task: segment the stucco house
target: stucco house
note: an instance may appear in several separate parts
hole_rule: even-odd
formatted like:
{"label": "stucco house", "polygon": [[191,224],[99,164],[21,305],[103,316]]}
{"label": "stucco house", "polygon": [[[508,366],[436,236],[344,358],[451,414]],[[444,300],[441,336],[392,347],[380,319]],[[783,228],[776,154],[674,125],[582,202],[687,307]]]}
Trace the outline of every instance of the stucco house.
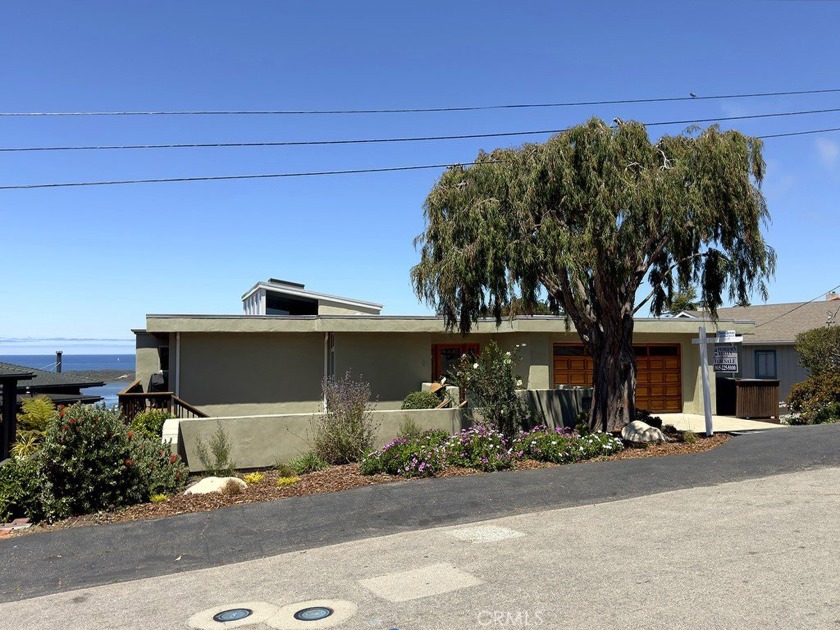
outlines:
{"label": "stucco house", "polygon": [[[344,374],[347,370],[369,382],[379,410],[399,409],[405,395],[446,374],[463,353],[478,352],[492,339],[505,349],[521,346],[520,374],[528,390],[551,390],[561,385],[591,385],[592,363],[573,328],[563,318],[548,316],[519,317],[496,326],[495,321],[481,320],[467,338],[446,331],[441,317],[380,315],[383,305],[308,291],[303,285],[274,279],[258,283],[242,296],[243,314],[230,315],[148,314],[145,327],[136,331],[137,391],[168,390],[209,417],[309,413],[319,411],[323,377]],[[637,405],[655,412],[702,413],[700,369],[712,370],[711,365],[701,366],[696,338],[700,319],[641,318],[636,321],[634,341],[638,362]],[[717,328],[737,330],[738,334],[752,334],[753,323],[725,315],[717,322],[704,322],[711,335]]]}

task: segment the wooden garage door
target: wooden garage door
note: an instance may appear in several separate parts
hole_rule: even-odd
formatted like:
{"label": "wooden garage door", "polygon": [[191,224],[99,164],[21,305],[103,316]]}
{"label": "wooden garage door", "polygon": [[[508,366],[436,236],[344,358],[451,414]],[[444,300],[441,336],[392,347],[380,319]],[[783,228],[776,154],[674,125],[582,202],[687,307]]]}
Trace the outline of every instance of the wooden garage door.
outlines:
{"label": "wooden garage door", "polygon": [[[682,412],[681,383],[681,367],[680,346],[676,344],[645,344],[634,345],[637,361],[637,374],[636,407],[656,412]],[[561,384],[591,386],[593,379],[593,361],[586,353],[582,345],[570,344],[554,344],[554,386]]]}

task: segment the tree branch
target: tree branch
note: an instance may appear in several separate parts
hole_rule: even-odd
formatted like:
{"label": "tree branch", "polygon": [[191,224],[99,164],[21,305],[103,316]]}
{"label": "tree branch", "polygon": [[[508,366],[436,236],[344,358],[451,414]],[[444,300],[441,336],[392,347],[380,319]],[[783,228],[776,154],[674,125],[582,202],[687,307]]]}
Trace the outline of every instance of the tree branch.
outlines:
{"label": "tree branch", "polygon": [[[706,256],[709,252],[701,252],[686,257],[674,263],[662,274],[663,278],[667,276],[678,266],[682,263],[691,259]],[[662,280],[654,285],[651,291],[633,310],[633,314],[637,313],[656,293],[657,288],[661,286]]]}

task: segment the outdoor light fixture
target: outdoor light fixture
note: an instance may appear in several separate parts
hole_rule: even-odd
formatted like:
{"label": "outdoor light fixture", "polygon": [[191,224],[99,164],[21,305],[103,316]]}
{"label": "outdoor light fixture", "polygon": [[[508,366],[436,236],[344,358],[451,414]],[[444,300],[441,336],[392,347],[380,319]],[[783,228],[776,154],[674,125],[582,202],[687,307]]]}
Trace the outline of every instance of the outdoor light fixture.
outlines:
{"label": "outdoor light fixture", "polygon": [[330,608],[321,606],[315,606],[302,609],[294,613],[294,619],[302,621],[316,621],[324,619],[332,615],[334,611]]}
{"label": "outdoor light fixture", "polygon": [[213,616],[213,620],[220,623],[235,621],[249,617],[253,614],[252,610],[245,608],[236,608],[222,611]]}

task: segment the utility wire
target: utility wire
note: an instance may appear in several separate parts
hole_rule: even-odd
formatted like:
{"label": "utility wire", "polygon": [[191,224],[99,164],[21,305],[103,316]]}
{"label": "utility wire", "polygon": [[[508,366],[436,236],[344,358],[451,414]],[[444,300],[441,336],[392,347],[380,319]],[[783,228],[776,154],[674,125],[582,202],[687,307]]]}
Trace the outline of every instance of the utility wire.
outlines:
{"label": "utility wire", "polygon": [[793,308],[765,322],[756,325],[754,328],[758,328],[767,325],[792,313],[808,304],[812,303],[820,299],[825,295],[834,291],[840,288],[840,283],[838,285],[822,293],[808,301],[800,304]]}
{"label": "utility wire", "polygon": [[[52,151],[110,150],[160,149],[201,148],[270,147],[314,146],[417,142],[540,135],[562,133],[569,128],[555,129],[429,136],[328,140],[241,142],[152,144],[132,145],[101,145],[22,147],[0,147],[0,153]],[[824,109],[708,118],[659,121],[643,123],[646,127],[733,121],[738,120],[774,118],[840,112],[840,108]]]}
{"label": "utility wire", "polygon": [[697,96],[599,100],[538,103],[527,103],[445,107],[378,109],[289,110],[200,110],[116,111],[76,112],[0,112],[0,117],[99,116],[169,116],[192,115],[333,115],[356,114],[388,114],[456,112],[515,109],[559,108],[564,107],[629,104],[738,99],[840,93],[840,88],[820,89]]}
{"label": "utility wire", "polygon": [[[373,173],[409,171],[448,168],[456,165],[465,166],[473,166],[475,162],[454,163],[373,168],[303,172],[217,176],[114,180],[36,184],[2,185],[0,190],[12,190],[79,187],[131,184],[206,181],[293,178],[337,175]],[[757,138],[786,137],[840,131],[840,127],[820,130],[811,130],[763,136]]]}

